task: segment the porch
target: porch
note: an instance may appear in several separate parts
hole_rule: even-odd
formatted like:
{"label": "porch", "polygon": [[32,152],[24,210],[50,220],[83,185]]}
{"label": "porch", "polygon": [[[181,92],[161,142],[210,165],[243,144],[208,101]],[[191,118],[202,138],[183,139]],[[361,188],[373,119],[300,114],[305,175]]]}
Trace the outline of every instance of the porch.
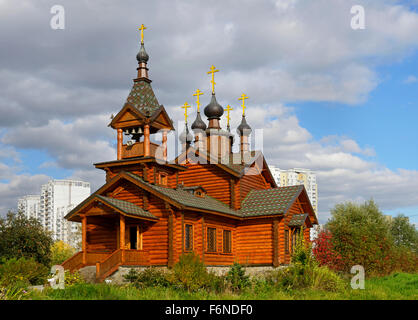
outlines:
{"label": "porch", "polygon": [[100,282],[117,270],[121,266],[150,266],[149,251],[143,249],[142,235],[148,228],[153,221],[149,220],[137,215],[128,215],[120,213],[103,206],[97,205],[91,209],[85,214],[80,214],[82,230],[82,250],[66,261],[62,265],[65,270],[74,271],[86,266],[96,266],[96,281]]}

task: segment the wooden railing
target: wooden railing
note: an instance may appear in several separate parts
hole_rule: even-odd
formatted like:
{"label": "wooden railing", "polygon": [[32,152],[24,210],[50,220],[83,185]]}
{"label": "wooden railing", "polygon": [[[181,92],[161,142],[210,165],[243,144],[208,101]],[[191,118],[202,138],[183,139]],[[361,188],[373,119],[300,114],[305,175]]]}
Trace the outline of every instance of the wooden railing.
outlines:
{"label": "wooden railing", "polygon": [[109,256],[104,260],[96,263],[96,281],[100,282],[117,270],[120,266],[124,265],[139,266],[145,266],[149,265],[149,255],[148,251],[138,250],[126,250],[118,249]]}
{"label": "wooden railing", "polygon": [[[125,143],[122,147],[122,159],[129,158],[143,156],[144,156],[144,142],[137,142],[129,146]],[[159,146],[160,145],[150,142],[150,153],[151,155],[155,155],[156,151]]]}
{"label": "wooden railing", "polygon": [[148,251],[140,250],[124,250],[125,258],[123,262],[124,265],[131,265],[144,266],[149,265],[149,256]]}
{"label": "wooden railing", "polygon": [[87,252],[86,257],[86,265],[94,265],[98,262],[102,262],[109,257],[112,253],[110,252],[105,253]]}
{"label": "wooden railing", "polygon": [[71,272],[77,269],[81,266],[83,265],[83,253],[82,251],[77,253],[68,259],[64,261],[61,265],[63,266],[65,270],[70,270]]}

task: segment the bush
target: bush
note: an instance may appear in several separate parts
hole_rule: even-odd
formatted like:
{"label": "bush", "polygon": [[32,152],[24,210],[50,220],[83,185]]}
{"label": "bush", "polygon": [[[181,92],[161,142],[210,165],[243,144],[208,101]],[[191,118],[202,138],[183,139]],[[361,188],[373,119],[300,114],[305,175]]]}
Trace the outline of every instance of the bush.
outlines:
{"label": "bush", "polygon": [[59,265],[63,263],[66,260],[74,255],[76,251],[73,247],[66,243],[60,240],[61,241],[56,241],[51,247],[51,266],[54,265]]}
{"label": "bush", "polygon": [[332,235],[329,231],[325,230],[320,232],[317,237],[313,242],[313,247],[312,252],[315,258],[318,262],[320,266],[326,266],[331,269],[336,271],[340,271],[344,268],[342,260],[342,256],[334,250],[331,240],[332,239]]}
{"label": "bush", "polygon": [[236,263],[234,263],[230,268],[226,276],[226,280],[230,286],[230,288],[234,291],[239,291],[244,288],[249,286],[250,285],[249,276],[245,276],[245,271],[240,264]]}
{"label": "bush", "polygon": [[215,274],[208,272],[204,264],[200,260],[199,256],[192,252],[193,253],[184,254],[180,256],[179,262],[176,263],[174,267],[170,278],[170,282],[176,286],[183,289],[190,291],[196,291],[200,289],[216,289],[216,287],[221,282]]}
{"label": "bush", "polygon": [[13,286],[11,287],[0,287],[0,301],[3,300],[20,300],[25,296],[27,292],[23,289],[19,287]]}
{"label": "bush", "polygon": [[3,257],[7,259],[16,258],[18,259],[22,257],[29,258],[33,258],[38,262],[48,267],[50,263],[50,259],[52,240],[50,233],[45,230],[37,219],[33,218],[28,219],[22,213],[15,214],[10,211],[5,219],[0,218],[0,257]]}
{"label": "bush", "polygon": [[65,286],[66,288],[69,287],[79,284],[84,284],[85,282],[78,271],[70,272],[69,270],[65,270],[65,276],[64,274],[65,280]]}
{"label": "bush", "polygon": [[3,260],[3,262],[0,266],[0,285],[10,287],[8,286],[12,286],[25,287],[29,285],[39,285],[45,283],[49,273],[49,269],[43,265],[37,262],[33,259],[27,259],[23,258],[17,259],[14,258],[9,260]]}
{"label": "bush", "polygon": [[124,276],[125,280],[133,284],[136,288],[155,287],[168,287],[170,284],[166,273],[153,267],[149,267],[141,272],[131,268],[127,275]]}

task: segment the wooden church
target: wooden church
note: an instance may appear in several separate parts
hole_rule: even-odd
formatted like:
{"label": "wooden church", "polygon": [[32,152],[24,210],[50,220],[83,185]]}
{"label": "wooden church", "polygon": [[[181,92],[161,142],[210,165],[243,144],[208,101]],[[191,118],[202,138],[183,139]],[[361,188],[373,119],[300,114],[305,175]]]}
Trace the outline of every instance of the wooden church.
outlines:
{"label": "wooden church", "polygon": [[[227,266],[237,262],[246,266],[277,266],[289,263],[292,250],[302,227],[305,240],[309,241],[310,228],[318,222],[304,186],[278,187],[261,152],[250,149],[249,138],[252,130],[245,118],[245,95],[241,97],[243,109],[242,120],[237,129],[239,152],[231,152],[235,140],[229,125],[229,105],[226,109],[228,123],[226,131],[219,126],[225,109],[216,101],[214,74],[217,70],[213,67],[208,73],[212,76],[212,93],[210,103],[203,109],[209,123],[201,119],[199,96],[203,93],[197,89],[197,114],[189,132],[187,120],[187,102],[184,106],[186,118],[185,127],[179,138],[182,150],[175,160],[167,161],[167,134],[175,128],[163,105],[159,103],[152,89],[147,64],[149,57],[144,48],[142,25],[140,50],[136,57],[138,61],[137,76],[127,99],[122,108],[109,125],[117,132],[117,160],[94,164],[96,168],[104,170],[106,175],[106,183],[64,217],[70,221],[82,223],[82,250],[63,263],[65,269],[75,270],[90,265],[96,266],[96,278],[101,281],[114,272],[121,266],[173,266],[184,253],[195,252],[207,266]],[[151,143],[151,135],[160,135],[162,144]]]}

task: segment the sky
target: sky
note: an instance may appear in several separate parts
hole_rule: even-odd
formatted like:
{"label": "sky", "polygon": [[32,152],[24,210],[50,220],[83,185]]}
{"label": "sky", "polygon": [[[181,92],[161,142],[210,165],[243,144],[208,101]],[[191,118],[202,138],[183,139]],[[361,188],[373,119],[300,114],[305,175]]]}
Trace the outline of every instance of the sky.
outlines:
{"label": "sky", "polygon": [[[182,121],[184,101],[193,102],[192,94],[198,88],[206,93],[200,98],[203,106],[210,101],[210,77],[206,73],[212,64],[221,71],[216,74],[216,96],[221,105],[232,105],[232,127],[239,125],[241,109],[238,98],[244,91],[250,98],[246,103],[247,120],[253,129],[263,129],[263,151],[269,164],[285,169],[297,167],[313,169],[317,174],[319,197],[319,219],[322,224],[330,217],[330,210],[336,203],[374,199],[385,214],[394,215],[401,213],[408,215],[413,223],[418,223],[418,133],[416,122],[418,113],[418,1],[367,0],[185,1],[94,1],[0,0],[0,215],[15,207],[20,196],[39,193],[40,185],[51,179],[81,179],[91,182],[93,191],[104,183],[104,172],[93,167],[92,163],[116,159],[116,134],[108,125],[111,116],[121,109],[131,88],[137,65],[135,57],[139,49],[139,25],[145,24],[145,46],[150,58],[148,65],[153,88],[160,103],[164,105],[174,122]],[[52,7],[57,3],[65,9],[65,29],[51,29]],[[355,29],[351,27],[353,5],[362,5],[365,13],[365,29]]]}

